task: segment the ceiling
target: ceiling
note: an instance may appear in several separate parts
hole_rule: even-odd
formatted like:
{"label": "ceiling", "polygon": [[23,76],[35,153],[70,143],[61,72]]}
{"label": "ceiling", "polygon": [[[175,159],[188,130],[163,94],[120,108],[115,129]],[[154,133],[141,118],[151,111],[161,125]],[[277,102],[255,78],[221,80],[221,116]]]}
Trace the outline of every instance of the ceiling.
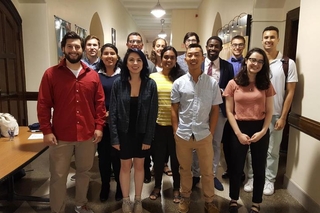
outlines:
{"label": "ceiling", "polygon": [[161,30],[161,24],[160,20],[164,18],[165,22],[163,28],[163,30],[167,33],[168,37],[171,31],[171,27],[172,9],[198,9],[202,1],[203,0],[160,0],[160,5],[165,9],[166,13],[163,17],[159,18],[154,17],[150,12],[154,8],[158,1],[159,0],[119,0],[129,13],[136,24],[140,33],[146,37],[147,43],[153,41]]}

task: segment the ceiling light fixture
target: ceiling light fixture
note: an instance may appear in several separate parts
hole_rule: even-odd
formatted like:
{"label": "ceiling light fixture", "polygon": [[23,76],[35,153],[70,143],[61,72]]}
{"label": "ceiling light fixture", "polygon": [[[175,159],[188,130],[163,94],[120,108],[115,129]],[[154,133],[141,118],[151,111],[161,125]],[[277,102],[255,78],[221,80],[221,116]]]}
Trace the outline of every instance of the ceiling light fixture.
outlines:
{"label": "ceiling light fixture", "polygon": [[152,14],[157,18],[159,18],[166,14],[165,10],[162,8],[159,2],[159,0],[158,1],[158,2],[154,8],[152,9],[151,14]]}
{"label": "ceiling light fixture", "polygon": [[163,38],[163,39],[166,38],[167,35],[163,29],[163,27],[165,20],[164,19],[160,19],[162,20],[160,21],[162,26],[162,28],[159,34],[158,33],[158,37]]}

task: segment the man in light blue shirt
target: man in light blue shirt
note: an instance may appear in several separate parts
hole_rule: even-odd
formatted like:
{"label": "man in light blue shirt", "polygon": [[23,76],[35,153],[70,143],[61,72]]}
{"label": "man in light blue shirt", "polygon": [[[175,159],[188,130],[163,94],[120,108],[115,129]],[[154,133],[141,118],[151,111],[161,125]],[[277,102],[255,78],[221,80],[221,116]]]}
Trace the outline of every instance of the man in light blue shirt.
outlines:
{"label": "man in light blue shirt", "polygon": [[[184,37],[183,43],[187,51],[188,46],[191,44],[198,44],[200,43],[199,36],[194,32],[188,32]],[[182,70],[185,72],[188,72],[188,66],[185,60],[186,54],[186,53],[183,54],[178,56],[177,58],[177,62]]]}
{"label": "man in light blue shirt", "polygon": [[190,44],[187,49],[185,60],[188,66],[188,73],[177,79],[173,84],[171,95],[172,109],[172,125],[175,136],[177,157],[180,165],[180,171],[181,186],[180,190],[181,196],[181,201],[179,204],[179,212],[189,212],[190,197],[192,190],[192,175],[191,170],[193,150],[196,150],[199,160],[202,187],[205,200],[205,210],[209,213],[219,213],[218,209],[212,202],[214,198],[213,172],[212,167],[213,156],[212,141],[215,128],[217,123],[219,111],[219,106],[222,102],[221,93],[217,82],[214,78],[203,73],[201,67],[204,59],[202,47],[198,44]]}

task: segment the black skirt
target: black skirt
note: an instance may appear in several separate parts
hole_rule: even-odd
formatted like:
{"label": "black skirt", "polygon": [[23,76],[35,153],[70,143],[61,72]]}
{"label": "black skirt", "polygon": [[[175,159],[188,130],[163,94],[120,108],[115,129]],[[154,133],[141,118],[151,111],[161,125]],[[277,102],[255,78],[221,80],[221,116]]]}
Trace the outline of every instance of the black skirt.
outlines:
{"label": "black skirt", "polygon": [[136,132],[136,128],[138,109],[138,97],[131,97],[130,102],[130,112],[129,125],[129,129],[127,133],[121,132],[117,133],[119,134],[120,148],[120,159],[142,158],[144,158],[149,155],[150,150],[142,150],[142,143],[144,139],[145,134],[143,133],[138,133]]}

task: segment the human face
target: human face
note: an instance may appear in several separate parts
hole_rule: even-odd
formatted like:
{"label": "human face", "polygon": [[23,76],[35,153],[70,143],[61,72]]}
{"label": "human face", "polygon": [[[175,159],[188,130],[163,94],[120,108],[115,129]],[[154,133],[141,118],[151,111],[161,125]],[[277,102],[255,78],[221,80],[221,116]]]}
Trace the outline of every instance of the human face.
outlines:
{"label": "human face", "polygon": [[100,47],[99,46],[98,40],[94,38],[89,40],[86,43],[85,50],[87,58],[88,58],[92,57],[90,58],[98,57],[98,52]]}
{"label": "human face", "polygon": [[167,50],[164,54],[162,58],[162,63],[163,69],[166,69],[171,70],[176,64],[177,58],[174,52],[175,51],[169,50]]}
{"label": "human face", "polygon": [[185,44],[186,50],[190,44],[198,44],[198,42],[196,38],[196,36],[192,36],[190,37],[186,40]]}
{"label": "human face", "polygon": [[158,39],[156,42],[154,47],[153,48],[153,49],[157,55],[158,56],[160,57],[161,56],[161,52],[164,48],[166,45],[165,41],[162,39]]}
{"label": "human face", "polygon": [[273,30],[269,30],[271,31],[266,31],[263,33],[262,42],[263,47],[265,51],[275,51],[277,50],[277,46],[279,42],[279,40],[277,32]]}
{"label": "human face", "polygon": [[201,69],[201,65],[204,60],[204,57],[202,53],[200,48],[198,47],[193,47],[195,48],[191,48],[187,49],[186,57],[185,60],[188,66],[190,72],[191,71],[197,69]]}
{"label": "human face", "polygon": [[143,48],[143,44],[142,39],[140,36],[136,35],[131,35],[130,34],[129,39],[127,43],[127,47],[130,49],[136,49],[134,48],[141,50]]}
{"label": "human face", "polygon": [[114,67],[116,64],[118,60],[118,57],[114,49],[110,47],[106,47],[103,51],[101,56],[101,60],[102,60],[106,68],[107,67]]}
{"label": "human face", "polygon": [[134,53],[130,53],[128,57],[127,64],[128,70],[129,68],[130,75],[136,74],[140,74],[141,71],[143,67],[143,62],[139,55],[138,54],[133,52]]}
{"label": "human face", "polygon": [[245,64],[246,62],[248,74],[256,74],[262,69],[264,62],[264,60],[263,55],[260,54],[256,52],[253,52],[248,59],[245,59]]}
{"label": "human face", "polygon": [[206,48],[207,52],[207,56],[210,61],[213,61],[216,60],[219,56],[220,51],[221,53],[222,47],[219,41],[214,39],[212,39],[208,41]]}
{"label": "human face", "polygon": [[78,63],[81,59],[82,58],[83,50],[81,46],[81,41],[78,39],[67,39],[65,47],[64,46],[62,50],[64,54],[66,59],[71,63],[74,64]]}
{"label": "human face", "polygon": [[233,41],[232,39],[231,45],[231,49],[233,56],[237,58],[241,56],[243,52],[245,43],[242,39],[234,39]]}

